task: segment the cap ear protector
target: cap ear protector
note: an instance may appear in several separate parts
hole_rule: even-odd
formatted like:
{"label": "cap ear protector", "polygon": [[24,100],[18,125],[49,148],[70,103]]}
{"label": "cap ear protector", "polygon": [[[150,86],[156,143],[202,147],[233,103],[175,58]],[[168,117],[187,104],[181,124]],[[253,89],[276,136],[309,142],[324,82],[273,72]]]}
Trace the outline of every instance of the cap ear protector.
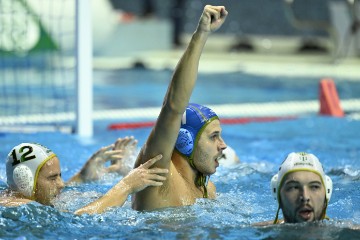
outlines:
{"label": "cap ear protector", "polygon": [[192,152],[194,147],[194,137],[190,131],[185,128],[180,128],[178,138],[177,138],[175,146],[178,151],[183,154],[189,157]]}
{"label": "cap ear protector", "polygon": [[290,153],[281,165],[278,173],[273,176],[271,180],[271,189],[272,195],[275,200],[279,200],[278,198],[279,192],[283,179],[285,175],[291,172],[300,171],[309,171],[313,172],[317,174],[321,177],[323,183],[326,191],[326,198],[328,203],[331,197],[333,188],[333,184],[331,178],[324,173],[323,168],[320,162],[317,157],[312,154],[304,153],[300,153]]}
{"label": "cap ear protector", "polygon": [[330,201],[332,194],[333,188],[333,184],[332,180],[329,176],[325,175],[325,182],[324,182],[326,189],[326,198],[328,202]]}
{"label": "cap ear protector", "polygon": [[213,120],[218,119],[218,117],[213,110],[207,107],[194,103],[190,103],[187,107],[182,117],[181,124],[177,140],[176,141],[175,147],[179,152],[188,157],[192,154],[195,145],[199,134],[205,127],[209,123]]}
{"label": "cap ear protector", "polygon": [[275,201],[276,199],[277,201],[277,195],[278,189],[277,191],[278,183],[278,174],[276,174],[272,177],[271,182],[271,189],[272,195]]}
{"label": "cap ear protector", "polygon": [[50,159],[56,156],[51,150],[39,144],[35,143],[22,143],[12,149],[8,155],[6,165],[7,183],[10,189],[14,190],[19,192],[26,197],[32,198],[35,190],[37,178],[39,172],[44,163]]}
{"label": "cap ear protector", "polygon": [[20,192],[25,196],[29,197],[33,194],[32,193],[34,182],[34,177],[30,168],[24,165],[18,165],[20,166],[16,166],[13,171],[13,180],[19,192]]}

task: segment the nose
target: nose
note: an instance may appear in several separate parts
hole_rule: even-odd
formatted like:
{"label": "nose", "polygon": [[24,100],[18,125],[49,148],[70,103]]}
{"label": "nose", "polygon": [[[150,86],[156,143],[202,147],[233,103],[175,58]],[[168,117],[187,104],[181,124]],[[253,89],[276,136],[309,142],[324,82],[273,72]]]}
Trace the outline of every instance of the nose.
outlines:
{"label": "nose", "polygon": [[64,188],[65,186],[65,184],[62,178],[60,176],[57,180],[57,185],[60,190]]}
{"label": "nose", "polygon": [[227,147],[226,143],[225,142],[222,137],[220,137],[219,146],[221,150],[225,150]]}
{"label": "nose", "polygon": [[309,192],[307,188],[305,187],[303,187],[301,192],[300,195],[300,201],[303,202],[308,202],[310,201]]}

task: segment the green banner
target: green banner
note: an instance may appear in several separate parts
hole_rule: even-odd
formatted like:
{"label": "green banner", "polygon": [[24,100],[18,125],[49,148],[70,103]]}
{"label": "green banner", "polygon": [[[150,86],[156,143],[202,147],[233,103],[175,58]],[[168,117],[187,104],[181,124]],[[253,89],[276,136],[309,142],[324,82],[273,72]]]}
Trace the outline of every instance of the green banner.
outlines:
{"label": "green banner", "polygon": [[41,21],[41,19],[37,13],[33,10],[26,0],[1,0],[0,9],[0,27],[1,31],[0,38],[0,55],[7,56],[22,56],[34,53],[48,51],[57,51],[59,47],[50,34],[45,28]]}

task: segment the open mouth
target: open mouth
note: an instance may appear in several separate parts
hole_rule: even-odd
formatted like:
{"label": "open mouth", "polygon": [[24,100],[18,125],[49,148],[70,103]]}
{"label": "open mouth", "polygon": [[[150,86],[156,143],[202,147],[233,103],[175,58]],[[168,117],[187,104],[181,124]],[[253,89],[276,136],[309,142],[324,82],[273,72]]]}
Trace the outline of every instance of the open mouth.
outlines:
{"label": "open mouth", "polygon": [[224,158],[225,155],[223,154],[221,154],[215,159],[216,167],[220,166],[219,165],[219,160],[223,158]]}
{"label": "open mouth", "polygon": [[219,165],[219,162],[217,157],[215,160],[216,167],[220,166]]}
{"label": "open mouth", "polygon": [[304,210],[300,210],[298,213],[301,218],[305,220],[310,220],[312,215],[312,213],[313,211],[309,209],[302,209]]}

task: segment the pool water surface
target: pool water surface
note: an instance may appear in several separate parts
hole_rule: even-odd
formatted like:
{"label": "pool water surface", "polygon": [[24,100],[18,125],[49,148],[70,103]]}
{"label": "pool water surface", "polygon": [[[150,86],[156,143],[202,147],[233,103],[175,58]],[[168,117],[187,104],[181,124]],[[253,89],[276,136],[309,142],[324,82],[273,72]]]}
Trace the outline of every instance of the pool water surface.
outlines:
{"label": "pool water surface", "polygon": [[[360,142],[359,137],[360,122],[345,118],[337,118],[314,116],[307,116],[294,119],[263,123],[223,125],[223,136],[228,145],[235,149],[241,160],[240,164],[229,167],[220,166],[211,179],[217,187],[217,196],[216,200],[199,199],[195,205],[165,209],[151,212],[138,212],[131,209],[129,198],[122,208],[114,208],[101,215],[90,215],[76,216],[71,212],[100,196],[119,180],[121,176],[108,176],[98,182],[75,186],[66,187],[55,208],[33,204],[15,208],[0,207],[0,239],[31,239],[35,238],[60,239],[175,239],[181,238],[216,239],[356,239],[360,231],[351,229],[360,222],[360,193],[360,164],[358,160],[360,155]],[[326,174],[330,176],[334,183],[334,189],[327,213],[332,220],[323,223],[287,225],[263,227],[252,227],[253,223],[274,219],[277,205],[270,192],[270,180],[283,160],[286,154],[293,151],[306,151],[316,154],[324,165]],[[4,133],[0,136],[2,163],[0,167],[0,189],[6,189],[4,157],[11,148],[20,142],[32,141],[44,143],[60,157],[63,177],[66,181],[80,169],[88,157],[97,149],[113,142],[116,138],[132,135],[138,139],[141,147],[151,128],[146,128],[110,131],[105,128],[109,122],[98,122],[94,137],[89,139],[80,138],[73,135],[61,133],[36,133],[30,134]]]}

